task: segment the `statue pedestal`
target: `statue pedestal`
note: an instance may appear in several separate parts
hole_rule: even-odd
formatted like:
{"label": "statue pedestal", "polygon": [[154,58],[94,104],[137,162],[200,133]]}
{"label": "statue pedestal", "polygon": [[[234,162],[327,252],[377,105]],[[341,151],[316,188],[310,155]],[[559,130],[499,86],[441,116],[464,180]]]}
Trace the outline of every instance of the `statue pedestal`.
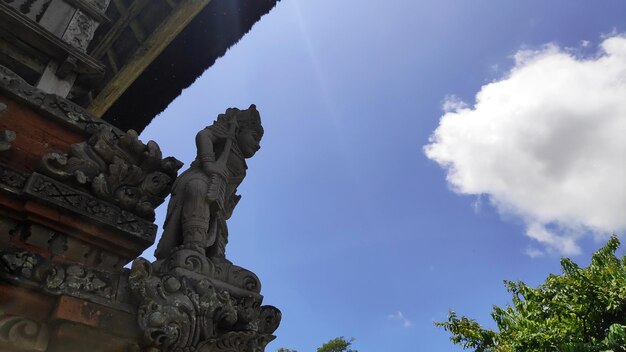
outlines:
{"label": "statue pedestal", "polygon": [[138,319],[146,341],[167,351],[177,351],[194,346],[200,351],[241,351],[252,352],[263,351],[266,344],[274,339],[273,333],[280,321],[280,311],[273,306],[261,306],[263,298],[260,294],[260,283],[256,275],[225,260],[215,263],[199,251],[185,248],[178,248],[166,259],[158,261],[152,264],[140,258],[133,263],[129,280],[132,291],[140,300]]}

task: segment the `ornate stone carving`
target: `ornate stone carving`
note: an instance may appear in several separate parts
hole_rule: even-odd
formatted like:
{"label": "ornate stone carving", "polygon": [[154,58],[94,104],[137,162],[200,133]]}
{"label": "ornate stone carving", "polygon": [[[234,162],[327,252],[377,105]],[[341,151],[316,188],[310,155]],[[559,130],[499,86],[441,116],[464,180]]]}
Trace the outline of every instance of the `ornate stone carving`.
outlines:
{"label": "ornate stone carving", "polygon": [[46,94],[43,92],[30,85],[16,74],[4,66],[0,66],[0,88],[32,105],[38,106],[42,104]]}
{"label": "ornate stone carving", "polygon": [[129,278],[130,289],[140,302],[138,317],[139,324],[144,333],[144,341],[147,346],[165,351],[242,352],[262,352],[279,324],[281,316],[279,310],[271,306],[261,306],[263,298],[260,294],[261,285],[257,276],[250,271],[233,264],[224,257],[228,234],[226,222],[240,198],[235,192],[247,173],[245,159],[253,156],[259,148],[259,142],[263,133],[259,114],[253,104],[248,110],[229,109],[211,126],[198,133],[196,140],[198,155],[192,166],[175,181],[165,223],[163,236],[155,254],[158,260],[152,264],[141,258],[134,261]]}
{"label": "ornate stone carving", "polygon": [[114,127],[104,120],[97,118],[80,106],[68,100],[53,94],[46,94],[39,106],[41,110],[56,118],[69,127],[90,135],[95,133],[104,128],[110,128],[118,135],[124,134],[122,131]]}
{"label": "ornate stone carving", "polygon": [[80,10],[76,10],[75,14],[70,21],[67,28],[62,37],[62,39],[83,52],[86,52],[88,46],[99,24],[98,22]]}
{"label": "ornate stone carving", "polygon": [[[144,341],[147,346],[157,348],[164,352],[173,351],[217,351],[250,352],[263,351],[264,346],[274,338],[271,334],[278,326],[280,319],[280,313],[276,308],[269,306],[260,306],[261,298],[257,296],[236,296],[216,285],[216,281],[208,277],[167,274],[156,272],[154,266],[141,257],[133,262],[129,282],[132,291],[141,301],[138,311],[138,322],[144,334]],[[223,331],[233,331],[224,335]]]}
{"label": "ornate stone carving", "polygon": [[229,352],[233,351],[236,352],[240,351],[259,352],[263,352],[267,344],[273,340],[272,336],[256,334],[252,332],[228,332],[214,342],[207,343],[201,346],[197,351],[204,352]]}
{"label": "ornate stone carving", "polygon": [[12,350],[29,351],[46,351],[49,339],[49,329],[46,324],[40,323],[18,316],[5,315],[0,312],[0,346],[8,347]]}
{"label": "ornate stone carving", "polygon": [[11,169],[4,165],[0,163],[0,188],[11,191],[15,193],[19,192],[23,188],[25,187],[27,176],[21,173]]}
{"label": "ornate stone carving", "polygon": [[172,184],[182,163],[172,157],[164,158],[156,142],[150,141],[146,145],[139,141],[136,132],[132,130],[120,135],[115,130],[102,126],[88,141],[71,145],[69,154],[53,152],[47,154],[42,158],[41,171],[53,178],[88,188],[94,195],[150,221],[154,221],[154,209],[161,204],[169,193]]}
{"label": "ornate stone carving", "polygon": [[34,285],[54,294],[68,294],[80,297],[84,296],[97,297],[111,299],[114,294],[114,279],[111,274],[90,269],[82,265],[57,263],[45,259],[33,253],[15,248],[1,248],[0,253],[0,276],[15,283]]}
{"label": "ornate stone carving", "polygon": [[118,135],[123,135],[122,131],[114,127],[102,119],[97,118],[80,106],[68,100],[53,94],[48,94],[30,85],[16,74],[7,68],[0,65],[0,91],[4,92],[26,103],[32,107],[43,112],[51,118],[78,132],[90,135],[97,132],[103,127],[111,128]]}
{"label": "ornate stone carving", "polygon": [[109,203],[89,195],[76,189],[37,173],[32,173],[24,190],[25,194],[38,199],[44,202],[61,208],[70,210],[106,225],[110,225],[130,234],[137,236],[147,242],[153,242],[156,232],[156,225],[149,221],[140,218]]}

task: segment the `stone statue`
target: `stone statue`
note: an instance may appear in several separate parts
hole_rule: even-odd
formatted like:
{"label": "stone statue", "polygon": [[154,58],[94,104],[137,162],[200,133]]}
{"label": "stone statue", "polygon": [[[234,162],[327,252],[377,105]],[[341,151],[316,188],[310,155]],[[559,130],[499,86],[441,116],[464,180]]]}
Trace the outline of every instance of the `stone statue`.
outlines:
{"label": "stone statue", "polygon": [[155,253],[156,262],[150,263],[141,257],[134,261],[128,278],[131,291],[139,301],[138,322],[144,337],[144,344],[164,352],[194,351],[199,352],[262,352],[280,323],[281,313],[274,306],[262,305],[261,283],[253,272],[233,264],[225,258],[225,248],[228,238],[228,230],[226,224],[240,198],[235,191],[246,175],[246,159],[252,157],[258,149],[263,132],[258,111],[252,104],[248,110],[229,109],[212,124],[196,135],[197,157],[188,170],[181,174],[174,183],[164,226],[164,232]]}
{"label": "stone statue", "polygon": [[225,261],[225,247],[228,240],[228,230],[226,224],[240,198],[235,192],[245,176],[247,167],[245,159],[252,157],[259,148],[259,143],[263,133],[259,114],[254,104],[247,110],[232,108],[226,110],[225,114],[220,114],[215,122],[198,133],[196,137],[197,157],[188,170],[181,174],[174,183],[165,221],[163,234],[155,253],[156,259],[164,259],[180,248],[192,249],[202,252],[214,262]]}

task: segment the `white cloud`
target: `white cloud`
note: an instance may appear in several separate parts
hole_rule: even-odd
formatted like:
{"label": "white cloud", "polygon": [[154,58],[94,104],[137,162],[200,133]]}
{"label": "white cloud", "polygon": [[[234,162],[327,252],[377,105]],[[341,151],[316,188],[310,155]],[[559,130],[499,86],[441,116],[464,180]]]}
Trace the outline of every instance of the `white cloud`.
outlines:
{"label": "white cloud", "polygon": [[442,105],[442,109],[446,112],[456,111],[465,109],[468,107],[467,104],[457,97],[458,96],[453,95],[450,95],[446,96]]}
{"label": "white cloud", "polygon": [[412,322],[404,316],[404,315],[401,311],[397,311],[395,314],[392,314],[388,315],[388,318],[393,320],[397,320],[401,322],[403,327],[407,328],[411,326],[412,326]]}
{"label": "white cloud", "polygon": [[439,125],[424,148],[426,155],[446,169],[448,182],[456,193],[472,195],[485,195],[501,213],[518,217],[526,224],[526,234],[543,245],[545,250],[567,255],[580,252],[576,240],[587,233],[602,236],[626,230],[626,90],[626,37],[614,35],[603,40],[600,52],[594,58],[581,58],[554,45],[548,45],[539,50],[522,50],[515,55],[515,64],[505,78],[483,86],[477,94],[475,106],[469,106],[453,96],[447,98]]}
{"label": "white cloud", "polygon": [[534,259],[535,258],[543,257],[545,254],[544,252],[538,249],[532,247],[528,247],[525,252],[525,254]]}

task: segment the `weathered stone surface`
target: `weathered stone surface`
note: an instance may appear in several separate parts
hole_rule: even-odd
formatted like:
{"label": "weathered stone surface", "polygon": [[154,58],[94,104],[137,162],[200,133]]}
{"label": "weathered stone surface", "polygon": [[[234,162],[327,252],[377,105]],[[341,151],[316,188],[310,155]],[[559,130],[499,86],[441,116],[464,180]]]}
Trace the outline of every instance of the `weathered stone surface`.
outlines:
{"label": "weathered stone surface", "polygon": [[7,315],[0,311],[0,347],[4,346],[12,350],[17,349],[27,351],[46,351],[49,340],[49,328],[47,324],[43,323],[39,323],[23,317]]}
{"label": "weathered stone surface", "polygon": [[272,339],[281,317],[280,311],[273,306],[262,306],[261,283],[255,274],[228,261],[225,256],[225,247],[228,240],[227,222],[240,198],[235,192],[247,173],[245,159],[253,156],[258,149],[263,130],[260,123],[260,116],[253,104],[248,110],[229,109],[211,126],[198,133],[196,140],[198,151],[196,160],[174,183],[163,236],[155,254],[158,260],[153,264],[141,258],[134,260],[129,279],[130,289],[139,300],[138,321],[144,335],[145,346],[163,351],[200,351],[261,352]]}
{"label": "weathered stone surface", "polygon": [[[170,191],[171,185],[183,163],[171,157],[163,158],[159,146],[154,142],[142,143],[134,131],[123,132],[100,119],[96,118],[81,107],[67,100],[51,94],[45,94],[33,87],[9,70],[0,65],[0,92],[49,117],[51,121],[43,120],[11,102],[5,102],[14,106],[6,115],[6,119],[0,125],[0,131],[3,126],[20,127],[19,133],[21,140],[15,153],[17,157],[26,159],[39,158],[39,170],[47,175],[76,188],[80,188],[123,209],[150,221],[154,221],[154,208],[161,204]],[[0,134],[0,151],[9,149],[16,135],[8,130]],[[33,125],[50,125],[51,123],[57,126],[47,126],[56,133],[50,134],[43,130],[34,135],[30,130]],[[78,139],[61,130],[65,127],[82,134],[84,142],[66,143]],[[32,171],[30,164],[17,169],[25,171]],[[21,126],[21,122],[32,119],[30,126]],[[10,161],[19,161],[9,156],[4,157]]]}
{"label": "weathered stone surface", "polygon": [[147,242],[153,242],[156,232],[156,225],[149,221],[142,219],[111,204],[59,182],[34,172],[29,178],[24,190],[25,194],[42,202],[53,205],[62,210],[68,210],[82,215],[100,223],[118,228],[123,231]]}
{"label": "weathered stone surface", "polygon": [[173,187],[171,199],[169,203],[163,235],[155,253],[156,259],[164,259],[181,246],[188,248],[199,248],[205,251],[209,258],[225,259],[225,249],[228,239],[228,230],[225,222],[231,215],[241,196],[236,194],[237,188],[245,177],[247,168],[245,159],[253,156],[259,148],[259,143],[263,133],[259,113],[253,104],[248,110],[241,110],[232,108],[227,110],[225,114],[220,114],[214,124],[199,132],[196,137],[197,157],[188,170],[179,176]]}
{"label": "weathered stone surface", "polygon": [[158,273],[150,263],[140,258],[134,262],[129,280],[132,292],[141,302],[138,311],[138,322],[144,334],[144,343],[162,351],[184,351],[182,350],[252,352],[263,351],[264,346],[274,338],[272,334],[280,322],[280,311],[270,306],[260,306],[263,297],[256,295],[242,295],[242,290],[236,293],[218,285],[219,281],[209,277],[185,275],[175,271],[168,274]]}
{"label": "weathered stone surface", "polygon": [[0,248],[0,278],[18,285],[34,286],[53,294],[66,294],[94,299],[98,301],[113,299],[117,288],[118,277],[113,274],[94,270],[79,264],[69,264],[54,262],[28,251],[10,247]]}
{"label": "weathered stone surface", "polygon": [[171,157],[163,158],[159,147],[155,142],[151,141],[146,145],[139,141],[136,133],[131,130],[124,134],[119,134],[113,129],[102,126],[88,141],[71,145],[69,154],[58,152],[47,153],[42,159],[41,171],[58,180],[74,183],[78,186],[88,187],[95,196],[151,221],[154,221],[154,209],[161,204],[169,193],[172,184],[182,163]]}
{"label": "weathered stone surface", "polygon": [[[0,145],[2,161],[13,165],[19,158],[40,160],[40,174],[27,165],[18,169],[0,163],[0,279],[3,283],[30,289],[55,300],[47,306],[50,311],[42,319],[36,318],[28,310],[6,311],[6,315],[34,334],[25,339],[5,342],[12,346],[25,346],[24,350],[77,351],[89,346],[88,335],[93,333],[93,339],[106,339],[111,345],[97,347],[97,351],[138,350],[139,346],[166,351],[211,351],[262,352],[280,323],[280,311],[272,306],[262,306],[261,283],[255,274],[230,262],[225,254],[229,231],[226,224],[240,198],[236,190],[246,175],[246,160],[258,150],[263,130],[255,107],[246,110],[230,109],[197,135],[198,158],[182,176],[176,177],[181,164],[175,158],[164,158],[155,142],[142,143],[133,131],[125,132],[94,120],[80,108],[60,98],[45,95],[0,72],[0,90],[9,91],[7,118],[0,123]],[[168,211],[163,240],[160,244],[155,264],[138,258],[130,271],[121,267],[154,241],[157,226],[152,223],[154,207],[161,203],[172,187],[174,192]],[[75,131],[66,136],[50,135],[44,130],[29,131],[27,120],[40,118],[42,114],[46,128],[60,128]],[[12,131],[15,125],[18,138],[2,131]],[[6,302],[0,302],[0,310],[8,307]],[[2,87],[3,80],[13,88]],[[4,343],[0,335],[0,350]],[[70,346],[67,340],[77,341]]]}
{"label": "weathered stone surface", "polygon": [[25,174],[15,171],[0,163],[0,188],[8,190],[12,192],[18,192],[26,186],[27,177]]}
{"label": "weathered stone surface", "polygon": [[121,135],[123,132],[102,119],[96,117],[80,106],[68,100],[53,94],[48,94],[32,86],[13,72],[0,64],[0,93],[3,93],[12,98],[16,99],[43,114],[54,121],[65,126],[74,131],[85,134],[88,136],[100,130],[102,126],[113,129],[117,133]]}
{"label": "weathered stone surface", "polygon": [[97,20],[93,19],[81,10],[76,10],[65,32],[62,37],[62,39],[83,52],[86,52],[88,46],[91,41],[96,30],[99,24]]}

